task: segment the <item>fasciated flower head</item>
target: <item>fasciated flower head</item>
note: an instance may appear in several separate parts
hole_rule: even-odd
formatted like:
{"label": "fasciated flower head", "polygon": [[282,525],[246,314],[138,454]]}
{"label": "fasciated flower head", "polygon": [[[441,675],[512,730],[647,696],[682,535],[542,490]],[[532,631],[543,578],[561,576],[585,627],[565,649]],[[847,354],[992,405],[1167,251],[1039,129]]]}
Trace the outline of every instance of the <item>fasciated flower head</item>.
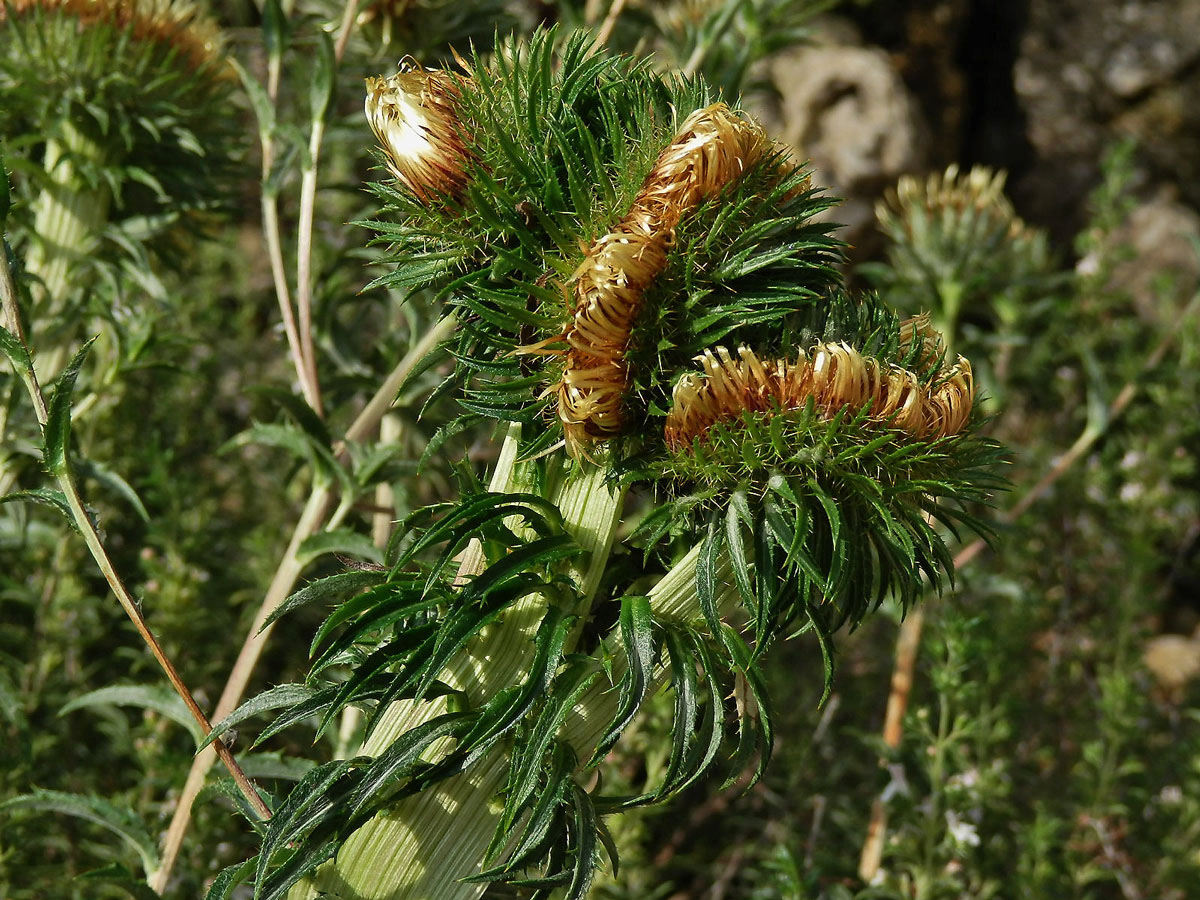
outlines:
{"label": "fasciated flower head", "polygon": [[460,88],[458,80],[448,72],[424,69],[414,65],[387,77],[367,77],[365,107],[367,118],[383,152],[387,167],[396,179],[424,203],[435,202],[438,197],[458,197],[467,181],[466,168],[469,154],[455,110]]}
{"label": "fasciated flower head", "polygon": [[682,123],[674,139],[660,154],[626,216],[613,230],[593,243],[574,277],[574,317],[564,336],[568,347],[566,362],[557,393],[559,414],[570,454],[581,456],[587,443],[620,435],[623,423],[621,407],[627,386],[625,355],[644,293],[662,271],[675,228],[692,209],[713,197],[756,165],[772,148],[761,127],[719,102],[694,111]]}
{"label": "fasciated flower head", "polygon": [[767,416],[804,409],[811,403],[820,416],[829,419],[847,410],[853,416],[865,410],[865,421],[923,439],[948,437],[960,433],[969,421],[974,401],[974,383],[969,362],[963,358],[925,385],[919,372],[862,355],[847,343],[822,343],[795,359],[760,360],[749,348],[739,347],[736,359],[724,346],[704,353],[700,360],[704,374],[687,374],[677,383],[663,435],[669,449],[679,452],[704,439],[711,427],[718,422],[733,424],[747,413],[761,413]]}

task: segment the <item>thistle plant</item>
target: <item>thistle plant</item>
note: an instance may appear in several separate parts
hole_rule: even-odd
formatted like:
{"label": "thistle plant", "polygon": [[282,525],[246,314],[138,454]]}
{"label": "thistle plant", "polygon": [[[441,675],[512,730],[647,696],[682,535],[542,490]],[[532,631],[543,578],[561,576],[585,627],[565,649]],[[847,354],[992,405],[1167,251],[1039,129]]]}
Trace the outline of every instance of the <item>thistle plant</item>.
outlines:
{"label": "thistle plant", "polygon": [[891,302],[903,309],[929,309],[935,327],[953,343],[965,316],[971,324],[999,331],[1004,341],[1012,343],[1053,293],[1053,262],[1045,233],[1023,222],[1004,193],[1006,174],[980,165],[961,173],[956,164],[923,179],[905,175],[876,207],[879,226],[890,241],[886,264],[863,267]]}
{"label": "thistle plant", "polygon": [[[367,111],[382,149],[381,211],[369,225],[391,250],[385,286],[435,293],[456,330],[442,349],[450,371],[435,399],[453,399],[462,411],[428,453],[468,428],[494,429],[502,442],[486,487],[464,466],[458,498],[419,509],[397,527],[381,567],[332,574],[301,589],[275,616],[314,602],[334,605],[312,642],[313,664],[305,683],[279,686],[243,705],[215,733],[268,711],[276,714],[258,740],[315,717],[319,735],[354,708],[366,713],[359,753],[318,766],[275,808],[257,858],[223,873],[210,897],[252,878],[256,897],[474,897],[495,881],[524,886],[535,896],[585,897],[605,849],[616,865],[603,816],[668,799],[707,775],[759,778],[772,756],[772,707],[760,660],[776,640],[811,631],[833,677],[833,631],[856,624],[888,597],[907,604],[950,575],[950,558],[935,523],[983,528],[972,512],[997,485],[998,446],[978,434],[980,419],[969,362],[950,357],[925,317],[904,321],[875,296],[849,296],[840,284],[838,245],[812,216],[831,204],[755,122],[695,80],[663,78],[643,64],[597,51],[585,37],[543,33],[441,71],[415,67],[368,82]],[[663,688],[674,696],[670,757],[659,783],[637,797],[605,793],[602,763],[650,697]]]}
{"label": "thistle plant", "polygon": [[177,257],[185,231],[195,231],[202,214],[221,205],[230,187],[225,176],[238,145],[235,121],[230,114],[231,73],[222,55],[218,29],[191,0],[9,0],[0,10],[0,89],[5,97],[0,122],[8,162],[17,176],[12,233],[33,286],[35,342],[43,354],[38,371],[55,374],[65,360],[66,347],[78,334],[79,316],[101,284],[107,288],[106,298],[135,290],[162,298],[165,290],[153,274],[157,259]]}

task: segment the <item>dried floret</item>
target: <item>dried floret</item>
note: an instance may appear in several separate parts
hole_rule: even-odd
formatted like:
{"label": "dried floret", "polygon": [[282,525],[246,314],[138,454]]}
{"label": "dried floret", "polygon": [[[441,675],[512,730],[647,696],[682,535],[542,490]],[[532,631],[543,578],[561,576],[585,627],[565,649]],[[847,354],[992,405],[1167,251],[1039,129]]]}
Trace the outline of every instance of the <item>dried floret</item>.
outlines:
{"label": "dried floret", "polygon": [[[828,420],[846,408],[853,413],[867,409],[867,420],[922,439],[947,437],[962,432],[970,418],[974,400],[974,385],[970,363],[963,357],[928,384],[922,384],[919,373],[863,355],[846,343],[822,343],[795,359],[760,360],[749,348],[739,347],[736,360],[724,346],[698,357],[704,374],[687,374],[677,383],[664,429],[666,444],[673,451],[689,448],[696,439],[703,441],[709,429],[719,422],[734,423],[747,412],[767,414],[802,409],[811,403],[818,414]],[[920,334],[917,322],[909,332]]]}

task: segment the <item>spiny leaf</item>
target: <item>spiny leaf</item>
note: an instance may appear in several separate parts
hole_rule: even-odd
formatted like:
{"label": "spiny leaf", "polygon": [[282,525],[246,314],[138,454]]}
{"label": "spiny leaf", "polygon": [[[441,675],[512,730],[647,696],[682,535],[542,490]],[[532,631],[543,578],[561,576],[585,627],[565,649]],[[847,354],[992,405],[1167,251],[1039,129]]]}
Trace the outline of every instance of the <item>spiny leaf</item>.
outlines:
{"label": "spiny leaf", "polygon": [[326,818],[332,814],[336,817],[338,805],[350,788],[344,778],[363,760],[335,760],[315,768],[293,789],[268,823],[255,873],[255,900],[262,898],[268,868],[275,856],[287,846],[304,838]]}
{"label": "spiny leaf", "polygon": [[504,828],[509,829],[536,789],[542,772],[544,758],[562,724],[579,699],[599,674],[599,670],[581,662],[567,668],[557,679],[545,706],[532,726],[514,750],[511,783],[502,820]]}
{"label": "spiny leaf", "polygon": [[306,604],[327,601],[346,594],[351,594],[378,584],[382,576],[381,573],[366,571],[350,571],[340,573],[314,581],[294,593],[268,616],[263,626],[264,629],[279,618]]}
{"label": "spiny leaf", "polygon": [[[20,375],[26,376],[33,371],[31,359],[27,348],[24,343],[5,327],[0,326],[0,348],[9,359],[11,363]],[[7,252],[7,246],[0,242],[0,252]]]}
{"label": "spiny leaf", "polygon": [[352,818],[361,818],[364,811],[371,813],[381,808],[390,797],[389,788],[406,775],[421,761],[421,756],[430,745],[444,737],[461,735],[476,714],[467,712],[454,712],[438,716],[409,730],[390,744],[364,772],[361,780],[347,799],[346,813]]}
{"label": "spiny leaf", "polygon": [[383,557],[380,548],[367,536],[349,529],[336,529],[319,533],[304,540],[298,549],[297,558],[302,567],[321,557],[330,554],[339,554],[361,558],[382,566]]}
{"label": "spiny leaf", "polygon": [[645,596],[628,596],[622,598],[619,622],[627,669],[621,681],[618,708],[587,766],[595,766],[615,744],[641,707],[651,683],[655,658],[653,631],[654,624],[649,598]]}
{"label": "spiny leaf", "polygon": [[72,394],[79,371],[95,337],[84,344],[58,378],[47,412],[47,421],[44,427],[43,463],[47,471],[56,477],[66,473],[68,448],[71,424],[70,419]]}
{"label": "spiny leaf", "polygon": [[248,700],[219,722],[214,724],[211,733],[204,738],[198,749],[202,749],[236,725],[254,716],[267,711],[297,704],[312,697],[317,692],[313,688],[300,684],[283,684],[268,690]]}
{"label": "spiny leaf", "polygon": [[81,708],[100,705],[135,706],[157,712],[187,729],[198,743],[202,740],[203,734],[198,724],[179,695],[169,688],[150,685],[115,685],[92,691],[71,700],[59,710],[60,717]]}
{"label": "spiny leaf", "polygon": [[250,878],[256,869],[258,857],[255,856],[244,862],[230,866],[222,870],[214,880],[205,896],[205,900],[229,900],[230,896],[235,888]]}
{"label": "spiny leaf", "polygon": [[75,520],[73,511],[64,493],[56,490],[36,488],[27,490],[12,492],[0,498],[0,504],[11,502],[18,502],[27,501],[50,507],[60,513],[70,525],[74,531],[79,532],[78,525]]}
{"label": "spiny leaf", "polygon": [[571,784],[571,803],[574,813],[574,864],[571,878],[566,891],[566,900],[584,900],[591,886],[598,863],[598,834],[599,822],[591,799],[583,789],[576,784]]}

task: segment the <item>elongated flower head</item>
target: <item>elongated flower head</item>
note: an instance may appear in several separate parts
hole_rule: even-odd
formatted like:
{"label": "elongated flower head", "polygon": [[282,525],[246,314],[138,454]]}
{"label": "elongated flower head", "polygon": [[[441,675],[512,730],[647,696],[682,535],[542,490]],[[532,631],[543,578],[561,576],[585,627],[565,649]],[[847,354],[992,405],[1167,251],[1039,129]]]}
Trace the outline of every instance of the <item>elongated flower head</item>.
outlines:
{"label": "elongated flower head", "polygon": [[671,143],[662,151],[625,217],[612,231],[595,241],[575,274],[575,315],[564,337],[569,348],[558,392],[558,409],[570,454],[581,455],[588,443],[620,435],[624,422],[621,407],[627,386],[625,354],[644,293],[663,270],[676,225],[699,204],[711,199],[757,164],[772,148],[762,128],[719,103],[696,110],[685,119]]}
{"label": "elongated flower head", "polygon": [[851,416],[865,410],[865,421],[923,439],[947,437],[961,433],[970,417],[974,401],[974,383],[969,362],[963,357],[933,381],[924,385],[918,372],[867,357],[844,342],[820,344],[795,359],[760,360],[750,348],[739,347],[736,359],[724,346],[704,353],[700,360],[704,374],[687,374],[678,382],[664,428],[664,436],[669,449],[680,450],[705,437],[709,429],[718,422],[734,423],[747,413],[779,414],[804,409],[810,404],[826,419],[848,410]]}
{"label": "elongated flower head", "polygon": [[465,184],[468,153],[457,118],[456,107],[460,89],[457,79],[447,72],[414,66],[387,77],[367,77],[366,115],[382,150],[388,168],[395,178],[422,201],[428,203],[440,196],[457,197]]}

